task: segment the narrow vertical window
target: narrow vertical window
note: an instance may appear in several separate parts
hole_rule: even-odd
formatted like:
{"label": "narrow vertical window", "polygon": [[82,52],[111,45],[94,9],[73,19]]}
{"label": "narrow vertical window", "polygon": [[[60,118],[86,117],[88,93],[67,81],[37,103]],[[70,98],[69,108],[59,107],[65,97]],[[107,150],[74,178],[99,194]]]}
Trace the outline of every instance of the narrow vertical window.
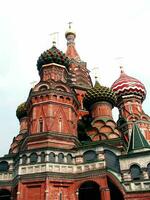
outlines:
{"label": "narrow vertical window", "polygon": [[62,132],[62,120],[60,116],[59,121],[59,132]]}
{"label": "narrow vertical window", "polygon": [[59,195],[59,200],[62,200],[62,192],[60,192]]}
{"label": "narrow vertical window", "polygon": [[149,178],[150,178],[150,162],[147,166],[147,170]]}
{"label": "narrow vertical window", "polygon": [[39,132],[43,132],[43,121],[40,117],[39,124]]}

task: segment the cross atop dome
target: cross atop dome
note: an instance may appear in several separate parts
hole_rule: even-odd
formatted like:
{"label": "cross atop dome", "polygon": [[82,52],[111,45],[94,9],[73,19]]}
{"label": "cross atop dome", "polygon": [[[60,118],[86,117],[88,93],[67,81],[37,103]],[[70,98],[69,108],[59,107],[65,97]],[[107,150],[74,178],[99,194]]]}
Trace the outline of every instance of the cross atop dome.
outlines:
{"label": "cross atop dome", "polygon": [[58,40],[58,32],[54,32],[50,34],[51,39],[53,47],[54,45],[55,47]]}
{"label": "cross atop dome", "polygon": [[120,69],[121,73],[124,73],[124,67],[122,66],[120,66]]}
{"label": "cross atop dome", "polygon": [[[72,35],[73,38],[72,39],[74,40],[76,36],[76,34],[74,30],[72,28],[72,24],[74,23],[70,22],[67,24],[69,25],[68,29],[65,34],[66,39],[68,40],[68,36],[71,35]],[[70,37],[69,36],[69,38],[70,38]]]}

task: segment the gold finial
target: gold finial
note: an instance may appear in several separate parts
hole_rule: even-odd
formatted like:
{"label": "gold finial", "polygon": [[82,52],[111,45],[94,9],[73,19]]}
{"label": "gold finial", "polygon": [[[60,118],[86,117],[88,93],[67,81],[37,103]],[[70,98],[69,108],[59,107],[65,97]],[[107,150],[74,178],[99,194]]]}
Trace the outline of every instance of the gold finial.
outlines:
{"label": "gold finial", "polygon": [[121,73],[124,73],[124,69],[123,71],[124,67],[122,66],[120,66]]}
{"label": "gold finial", "polygon": [[99,68],[98,67],[94,67],[91,71],[92,71],[95,79],[95,82],[98,81],[99,77]]}
{"label": "gold finial", "polygon": [[71,29],[72,22],[67,23],[69,24],[69,29]]}
{"label": "gold finial", "polygon": [[52,43],[54,47],[56,44],[56,40],[58,43],[58,36],[59,32],[54,32],[50,34],[50,35],[52,39]]}
{"label": "gold finial", "polygon": [[98,77],[96,75],[95,78],[95,82],[98,81]]}

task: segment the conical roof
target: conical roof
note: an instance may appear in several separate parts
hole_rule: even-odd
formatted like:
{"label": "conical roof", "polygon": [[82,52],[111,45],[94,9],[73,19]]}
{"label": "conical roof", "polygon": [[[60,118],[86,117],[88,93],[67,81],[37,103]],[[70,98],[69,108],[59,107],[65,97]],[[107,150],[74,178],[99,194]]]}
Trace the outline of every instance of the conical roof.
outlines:
{"label": "conical roof", "polygon": [[106,101],[112,104],[113,107],[116,103],[116,98],[115,94],[112,90],[112,89],[109,88],[104,86],[101,86],[98,81],[96,81],[94,87],[88,90],[84,98],[84,101],[83,101],[85,108],[89,109],[94,103],[102,101]]}
{"label": "conical roof", "polygon": [[67,67],[69,66],[69,61],[70,63],[69,59],[63,52],[56,48],[56,46],[52,46],[51,48],[43,52],[39,58],[38,57],[37,65],[37,69],[40,71],[43,65],[53,63],[59,64],[64,66]]}
{"label": "conical roof", "polygon": [[146,149],[146,148],[150,149],[150,145],[149,144],[143,135],[140,129],[136,123],[134,123],[131,134],[129,142],[128,151],[128,153],[130,153],[134,152],[138,150]]}

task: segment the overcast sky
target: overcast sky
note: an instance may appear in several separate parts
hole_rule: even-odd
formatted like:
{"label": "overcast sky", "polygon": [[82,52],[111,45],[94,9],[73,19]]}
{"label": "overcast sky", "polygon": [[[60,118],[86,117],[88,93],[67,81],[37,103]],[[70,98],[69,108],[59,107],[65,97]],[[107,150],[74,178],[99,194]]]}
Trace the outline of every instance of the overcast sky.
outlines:
{"label": "overcast sky", "polygon": [[17,106],[27,99],[31,86],[31,82],[40,80],[38,74],[36,67],[36,62],[41,53],[51,47],[51,39],[50,34],[54,32],[59,32],[57,43],[57,47],[65,52],[66,48],[66,41],[64,35],[69,21],[73,21],[73,27],[76,32],[76,48],[82,60],[87,62],[88,69],[91,70],[91,75],[94,75],[93,67],[99,68],[98,74],[100,83],[107,86],[111,86],[114,81],[119,77],[120,72],[119,65],[123,65],[126,73],[140,80],[145,84],[147,91],[147,97],[143,104],[144,111],[150,115],[150,82],[149,80],[150,74],[149,70],[150,68],[150,1],[148,0],[76,0],[74,1],[68,0],[7,0],[1,1],[0,10],[0,155],[6,154],[12,141],[13,137],[17,135],[19,130],[19,124],[15,114]]}

